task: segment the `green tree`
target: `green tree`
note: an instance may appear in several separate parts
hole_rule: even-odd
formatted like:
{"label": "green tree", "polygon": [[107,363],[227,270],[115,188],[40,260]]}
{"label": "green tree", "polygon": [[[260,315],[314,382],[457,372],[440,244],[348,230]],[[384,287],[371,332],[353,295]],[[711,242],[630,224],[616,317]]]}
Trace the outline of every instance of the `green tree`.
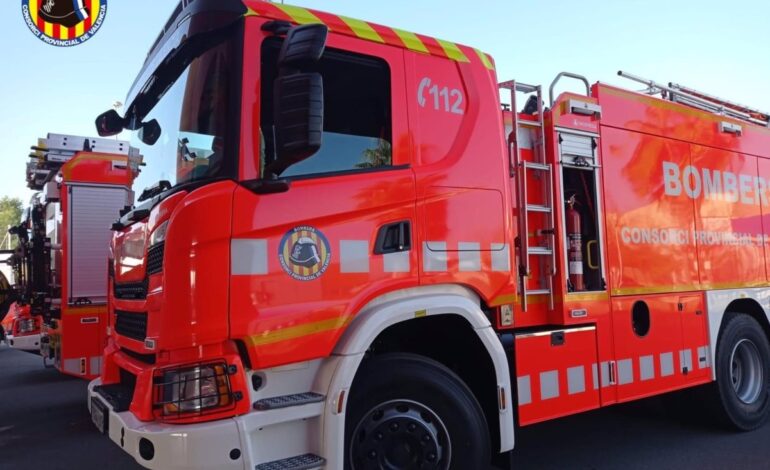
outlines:
{"label": "green tree", "polygon": [[[23,203],[21,199],[5,196],[0,199],[0,241],[5,240],[9,226],[18,225],[20,220],[23,209]],[[15,236],[13,237],[12,248],[15,247],[18,241]],[[8,245],[3,245],[0,249],[8,249]]]}
{"label": "green tree", "polygon": [[392,148],[390,143],[383,139],[379,139],[376,148],[371,148],[363,150],[363,162],[357,164],[356,167],[364,169],[379,168],[379,167],[391,165],[392,161]]}

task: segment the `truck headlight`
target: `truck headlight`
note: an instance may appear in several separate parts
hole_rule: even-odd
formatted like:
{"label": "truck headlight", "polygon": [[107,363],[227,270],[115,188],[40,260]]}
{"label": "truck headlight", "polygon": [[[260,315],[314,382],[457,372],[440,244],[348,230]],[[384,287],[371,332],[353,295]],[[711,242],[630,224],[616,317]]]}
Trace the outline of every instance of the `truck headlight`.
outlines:
{"label": "truck headlight", "polygon": [[161,410],[162,417],[182,417],[189,413],[201,413],[205,411],[232,405],[234,402],[230,387],[227,365],[224,362],[190,367],[162,370],[155,380],[155,408]]}
{"label": "truck headlight", "polygon": [[150,241],[149,246],[151,247],[159,243],[164,242],[166,237],[169,220],[167,220],[162,223],[154,230],[150,236]]}

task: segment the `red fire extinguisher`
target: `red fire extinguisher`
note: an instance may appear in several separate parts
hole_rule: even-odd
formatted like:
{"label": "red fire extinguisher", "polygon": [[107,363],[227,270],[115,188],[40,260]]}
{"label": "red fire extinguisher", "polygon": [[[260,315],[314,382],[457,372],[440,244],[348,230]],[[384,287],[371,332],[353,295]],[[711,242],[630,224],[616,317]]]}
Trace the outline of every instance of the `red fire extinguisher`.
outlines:
{"label": "red fire extinguisher", "polygon": [[574,207],[576,200],[576,196],[572,195],[567,201],[566,218],[566,230],[568,241],[568,264],[569,280],[573,291],[585,291],[583,275],[582,243],[581,224],[580,214]]}

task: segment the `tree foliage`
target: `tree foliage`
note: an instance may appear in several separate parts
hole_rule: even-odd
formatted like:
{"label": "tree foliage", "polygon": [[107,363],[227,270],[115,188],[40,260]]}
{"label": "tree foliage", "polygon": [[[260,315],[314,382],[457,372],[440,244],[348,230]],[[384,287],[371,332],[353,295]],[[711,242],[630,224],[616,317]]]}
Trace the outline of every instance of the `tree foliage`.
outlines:
{"label": "tree foliage", "polygon": [[[6,240],[7,231],[10,226],[18,225],[19,224],[23,209],[23,203],[21,199],[4,196],[0,199],[0,241]],[[12,247],[16,247],[17,240],[13,237]],[[0,249],[7,249],[8,245],[3,245]]]}

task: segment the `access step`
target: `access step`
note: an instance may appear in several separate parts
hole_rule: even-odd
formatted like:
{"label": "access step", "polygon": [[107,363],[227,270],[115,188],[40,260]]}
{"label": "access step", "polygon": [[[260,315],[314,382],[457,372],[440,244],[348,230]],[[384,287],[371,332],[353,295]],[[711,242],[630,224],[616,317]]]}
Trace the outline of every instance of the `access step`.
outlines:
{"label": "access step", "polygon": [[[326,396],[311,392],[304,393],[296,394],[273,397],[260,400],[253,404],[253,409],[260,411],[265,411],[291,407],[315,403],[323,402]],[[276,467],[280,469],[285,467]]]}
{"label": "access step", "polygon": [[528,247],[528,253],[531,255],[550,255],[554,252],[549,248],[547,247],[536,246],[532,247]]}
{"label": "access step", "polygon": [[549,164],[538,163],[534,162],[525,161],[524,164],[525,168],[533,170],[546,171],[550,171],[551,168]]}
{"label": "access step", "polygon": [[526,208],[528,212],[534,212],[549,213],[551,212],[551,208],[549,206],[533,204],[527,204]]}
{"label": "access step", "polygon": [[530,296],[539,295],[547,295],[551,293],[552,292],[548,289],[531,289],[533,290],[528,290],[526,291],[526,295]]}
{"label": "access step", "polygon": [[304,455],[287,458],[257,465],[254,470],[309,470],[323,467],[327,463],[325,459],[314,454],[304,454]]}

